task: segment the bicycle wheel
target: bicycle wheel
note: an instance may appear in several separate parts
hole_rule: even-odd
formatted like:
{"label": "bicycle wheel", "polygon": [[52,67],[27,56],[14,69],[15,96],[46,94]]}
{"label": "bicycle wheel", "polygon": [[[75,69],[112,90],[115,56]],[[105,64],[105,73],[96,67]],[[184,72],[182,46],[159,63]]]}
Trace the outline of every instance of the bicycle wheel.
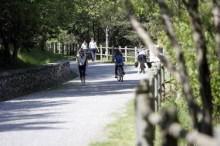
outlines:
{"label": "bicycle wheel", "polygon": [[118,74],[117,79],[119,83],[120,80],[120,72],[118,68],[117,70],[117,76]]}
{"label": "bicycle wheel", "polygon": [[118,66],[117,68],[118,78],[118,82],[121,81],[123,82],[123,75],[121,67]]}

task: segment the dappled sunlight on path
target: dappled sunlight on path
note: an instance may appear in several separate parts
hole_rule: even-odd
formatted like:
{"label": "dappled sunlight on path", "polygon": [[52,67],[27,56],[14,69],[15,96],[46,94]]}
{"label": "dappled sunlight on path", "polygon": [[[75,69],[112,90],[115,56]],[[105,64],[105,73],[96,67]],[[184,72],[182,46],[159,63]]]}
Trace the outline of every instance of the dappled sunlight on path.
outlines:
{"label": "dappled sunlight on path", "polygon": [[[0,103],[0,145],[11,146],[19,145],[22,146],[64,146],[73,145],[82,146],[87,145],[92,141],[102,137],[102,128],[114,119],[109,115],[123,107],[125,103],[134,98],[134,90],[139,80],[147,76],[144,74],[138,75],[136,69],[132,66],[126,66],[125,69],[126,74],[124,78],[124,82],[118,82],[114,77],[114,64],[90,63],[87,69],[86,85],[82,85],[78,77],[59,86],[43,91],[37,92]],[[75,63],[71,61],[71,68],[77,72],[77,67]]]}

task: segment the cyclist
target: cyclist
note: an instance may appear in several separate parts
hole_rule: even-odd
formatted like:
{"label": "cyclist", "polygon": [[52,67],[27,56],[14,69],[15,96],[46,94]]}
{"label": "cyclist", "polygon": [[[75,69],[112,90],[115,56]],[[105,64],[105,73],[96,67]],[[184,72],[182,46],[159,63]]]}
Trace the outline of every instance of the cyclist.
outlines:
{"label": "cyclist", "polygon": [[82,83],[85,83],[86,67],[88,64],[87,58],[85,54],[84,56],[84,52],[83,49],[80,49],[78,52],[78,53],[76,57],[76,63],[77,63],[80,75],[80,79]]}
{"label": "cyclist", "polygon": [[118,75],[117,74],[117,67],[121,67],[122,69],[123,75],[125,75],[125,73],[123,67],[124,66],[123,57],[121,51],[118,49],[116,49],[115,52],[115,57],[114,55],[115,61],[115,77],[116,79]]}
{"label": "cyclist", "polygon": [[[148,68],[146,61],[147,52],[145,48],[144,49],[142,45],[141,48],[141,49],[138,53],[138,74],[140,74],[141,70],[142,72],[141,68]],[[144,69],[143,70],[144,72]]]}

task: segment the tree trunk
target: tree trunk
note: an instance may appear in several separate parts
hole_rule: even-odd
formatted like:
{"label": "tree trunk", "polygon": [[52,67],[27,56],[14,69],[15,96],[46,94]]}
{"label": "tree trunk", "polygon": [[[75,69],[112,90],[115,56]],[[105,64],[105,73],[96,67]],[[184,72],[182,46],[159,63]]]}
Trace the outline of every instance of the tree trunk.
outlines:
{"label": "tree trunk", "polygon": [[4,60],[4,65],[7,67],[10,63],[11,65],[11,56],[10,52],[9,43],[4,43],[6,42],[3,43],[4,47],[4,58],[3,56]]}
{"label": "tree trunk", "polygon": [[107,25],[106,28],[106,32],[105,30],[106,34],[106,51],[109,45],[109,43],[108,36],[109,38],[108,32],[109,30]]}
{"label": "tree trunk", "polygon": [[18,59],[17,54],[18,56],[18,42],[15,40],[13,41],[14,47],[12,58],[12,63],[15,65],[17,65]]}
{"label": "tree trunk", "polygon": [[[43,50],[45,50],[46,42],[46,37],[44,36],[42,36],[42,38],[40,42],[40,48]],[[34,42],[33,41],[33,43],[34,43]]]}
{"label": "tree trunk", "polygon": [[2,35],[3,47],[4,45],[3,54],[4,54],[3,58],[4,66],[6,67],[11,64],[11,57],[9,45],[9,41],[4,37],[6,36],[3,36],[3,33],[1,33]]}
{"label": "tree trunk", "polygon": [[94,25],[95,25],[93,20],[93,38],[95,39],[95,26]]}
{"label": "tree trunk", "polygon": [[191,18],[191,22],[193,27],[193,34],[194,40],[197,50],[198,55],[197,60],[198,68],[199,66],[198,72],[199,76],[200,92],[202,100],[203,106],[203,118],[200,129],[201,131],[202,132],[212,136],[212,108],[213,110],[212,103],[211,87],[210,80],[210,73],[206,55],[207,53],[207,49],[205,39],[202,33],[202,29],[203,30],[201,22],[199,16],[198,6],[199,4],[198,0],[190,0],[188,4],[188,8],[189,14]]}

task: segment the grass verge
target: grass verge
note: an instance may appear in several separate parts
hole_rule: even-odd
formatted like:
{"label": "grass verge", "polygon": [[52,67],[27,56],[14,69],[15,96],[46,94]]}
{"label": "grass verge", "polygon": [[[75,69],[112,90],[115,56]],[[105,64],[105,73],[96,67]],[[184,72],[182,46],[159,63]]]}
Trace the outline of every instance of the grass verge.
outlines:
{"label": "grass verge", "polygon": [[67,57],[60,55],[62,54],[54,54],[53,52],[45,50],[38,49],[34,49],[30,51],[24,50],[18,55],[20,62],[20,64],[24,67],[33,66],[37,66],[43,64],[47,64],[49,63],[58,61],[66,58]]}
{"label": "grass verge", "polygon": [[[161,108],[160,106],[159,114],[163,110],[171,107],[176,108],[177,112],[177,116],[179,124],[183,127],[182,128],[188,131],[190,131],[192,129],[191,124],[191,120],[189,114],[188,108],[186,103],[184,99],[183,98],[179,98],[179,99],[175,97],[169,93],[168,93],[166,98],[161,104]],[[156,126],[156,134],[154,144],[156,146],[160,146],[162,142],[161,134],[161,130],[159,126]],[[185,140],[181,139],[178,139],[178,146],[185,146],[187,145],[185,141]]]}
{"label": "grass verge", "polygon": [[119,112],[112,114],[114,115],[116,119],[114,122],[107,125],[106,125],[105,129],[104,129],[106,133],[105,134],[106,140],[98,142],[94,142],[89,145],[92,146],[134,146],[135,144],[135,129],[134,108],[134,101],[132,100],[128,102],[125,107],[125,111],[123,112]]}
{"label": "grass verge", "polygon": [[[30,50],[29,51],[24,49],[25,50],[21,50],[18,55],[18,61],[16,65],[12,64],[5,66],[6,67],[0,66],[0,71],[5,71],[10,70],[23,68],[27,68],[49,63],[56,62],[60,60],[67,59],[72,59],[72,56],[64,56],[60,54],[54,54],[54,53],[50,51],[44,50],[37,48]],[[0,64],[3,64],[3,62],[0,62]]]}

